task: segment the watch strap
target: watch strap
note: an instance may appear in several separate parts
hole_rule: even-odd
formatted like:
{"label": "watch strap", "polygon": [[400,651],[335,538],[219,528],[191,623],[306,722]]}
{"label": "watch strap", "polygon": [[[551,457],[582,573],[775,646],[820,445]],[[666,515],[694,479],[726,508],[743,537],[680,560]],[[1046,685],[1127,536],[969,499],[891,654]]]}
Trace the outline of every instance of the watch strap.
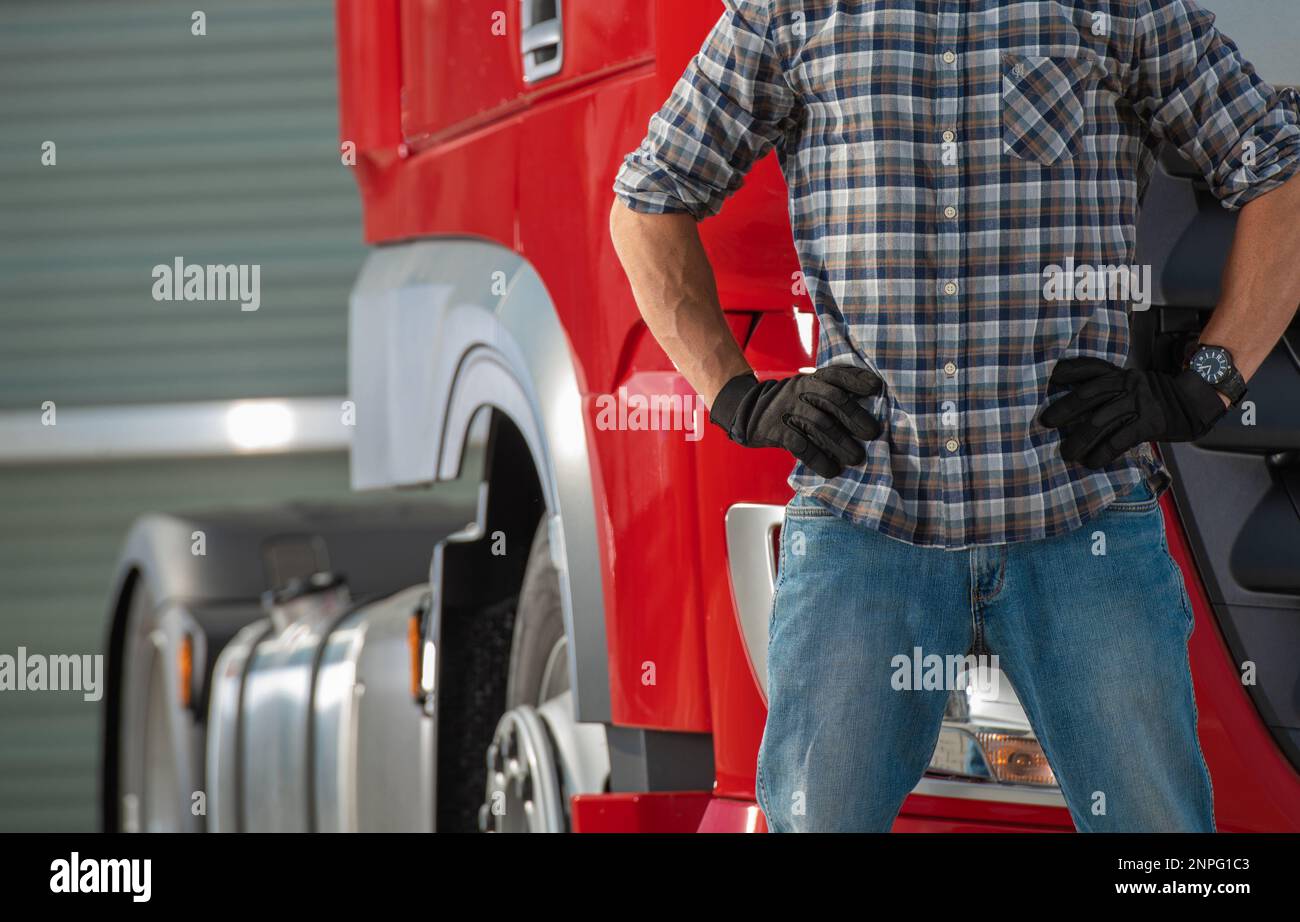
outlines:
{"label": "watch strap", "polygon": [[1225,380],[1214,386],[1221,393],[1228,397],[1232,405],[1238,405],[1247,393],[1247,386],[1243,377],[1234,365],[1230,374]]}
{"label": "watch strap", "polygon": [[1235,359],[1227,348],[1210,343],[1206,343],[1196,340],[1189,344],[1185,354],[1184,367],[1190,369],[1192,359],[1201,349],[1208,348],[1221,350],[1229,357],[1230,373],[1220,382],[1210,384],[1218,391],[1227,397],[1232,405],[1238,405],[1248,391],[1245,380],[1235,365]]}

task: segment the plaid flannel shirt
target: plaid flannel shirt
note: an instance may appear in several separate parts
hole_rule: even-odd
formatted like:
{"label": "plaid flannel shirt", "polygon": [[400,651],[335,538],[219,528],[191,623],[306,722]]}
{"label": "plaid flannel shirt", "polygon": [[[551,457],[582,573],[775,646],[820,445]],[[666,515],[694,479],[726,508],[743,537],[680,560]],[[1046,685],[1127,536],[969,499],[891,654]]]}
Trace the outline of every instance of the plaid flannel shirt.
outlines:
{"label": "plaid flannel shirt", "polygon": [[1044,272],[1048,266],[1125,267],[1133,264],[1138,204],[1164,140],[1195,164],[1225,208],[1235,209],[1283,183],[1300,168],[1300,98],[1264,83],[1208,11],[1184,0],[724,0],[725,10],[635,151],[626,156],[613,189],[628,207],[646,213],[687,212],[699,220],[716,213],[756,160],[775,148],[787,183],[794,242],[820,325],[817,364],[846,363],[873,369],[884,380],[884,393],[864,404],[884,425],[862,464],[828,480],[797,463],[789,484],[850,519],[912,544],[956,549],[1044,538],[1074,529],[1143,479],[1159,495],[1172,480],[1148,443],[1098,472],[1061,459],[1058,432],[1038,424],[1050,373],[1061,358],[1086,354],[1124,365],[1128,349],[1128,298],[1061,299],[1045,295]]}

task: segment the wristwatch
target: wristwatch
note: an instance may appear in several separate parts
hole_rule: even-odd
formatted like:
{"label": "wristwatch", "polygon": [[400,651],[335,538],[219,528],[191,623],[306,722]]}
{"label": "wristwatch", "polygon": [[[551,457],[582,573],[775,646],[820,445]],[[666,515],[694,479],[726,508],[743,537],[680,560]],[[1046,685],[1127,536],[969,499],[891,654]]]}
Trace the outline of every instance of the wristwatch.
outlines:
{"label": "wristwatch", "polygon": [[1232,405],[1238,405],[1247,392],[1246,382],[1235,365],[1230,351],[1223,346],[1195,343],[1192,347],[1186,365],[1221,393],[1227,396]]}

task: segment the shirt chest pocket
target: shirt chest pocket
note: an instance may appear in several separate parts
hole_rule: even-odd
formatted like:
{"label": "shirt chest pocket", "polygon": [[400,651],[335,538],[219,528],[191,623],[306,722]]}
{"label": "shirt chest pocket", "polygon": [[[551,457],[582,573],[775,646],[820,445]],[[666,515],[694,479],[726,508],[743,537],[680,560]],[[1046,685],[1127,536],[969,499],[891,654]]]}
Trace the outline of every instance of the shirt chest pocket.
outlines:
{"label": "shirt chest pocket", "polygon": [[1088,84],[1095,79],[1095,61],[1086,58],[1048,57],[1002,52],[1001,123],[1004,148],[1014,156],[1048,165],[1076,156],[1080,151],[1085,120],[1085,95]]}

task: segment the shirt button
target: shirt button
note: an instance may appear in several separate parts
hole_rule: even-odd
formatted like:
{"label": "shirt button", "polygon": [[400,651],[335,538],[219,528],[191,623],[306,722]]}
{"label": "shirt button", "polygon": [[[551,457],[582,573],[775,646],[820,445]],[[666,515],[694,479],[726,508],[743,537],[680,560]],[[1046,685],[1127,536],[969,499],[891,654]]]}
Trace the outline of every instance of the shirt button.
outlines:
{"label": "shirt button", "polygon": [[942,60],[946,63],[951,64],[956,61],[956,55],[953,51],[949,50],[943,53]]}
{"label": "shirt button", "polygon": [[945,443],[945,447],[949,453],[955,453],[960,445],[955,438],[949,438]]}
{"label": "shirt button", "polygon": [[946,218],[951,219],[955,218],[957,215],[957,209],[953,206],[947,206],[944,210],[944,214]]}
{"label": "shirt button", "polygon": [[954,282],[949,282],[944,287],[945,294],[950,295],[955,295],[958,290],[957,284]]}
{"label": "shirt button", "polygon": [[949,360],[944,366],[944,372],[950,376],[954,376],[957,371],[957,367],[955,363]]}
{"label": "shirt button", "polygon": [[942,137],[945,142],[953,142],[955,139],[955,134],[952,130],[944,131]]}

